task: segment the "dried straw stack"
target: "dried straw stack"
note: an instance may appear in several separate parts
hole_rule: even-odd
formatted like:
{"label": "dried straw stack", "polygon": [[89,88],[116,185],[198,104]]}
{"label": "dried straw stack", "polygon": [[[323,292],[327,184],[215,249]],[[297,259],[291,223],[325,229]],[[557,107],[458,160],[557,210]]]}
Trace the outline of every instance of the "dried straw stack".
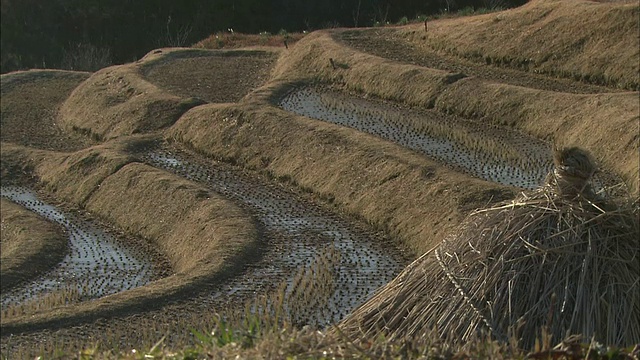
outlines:
{"label": "dried straw stack", "polygon": [[466,341],[483,334],[502,340],[518,338],[521,346],[531,346],[543,331],[555,341],[559,341],[569,334],[579,334],[612,345],[630,345],[640,341],[640,246],[637,204],[594,193],[590,186],[590,179],[596,168],[587,153],[576,147],[555,152],[555,168],[541,188],[521,195],[513,201],[488,209],[476,211],[467,218],[458,232],[449,237],[435,249],[425,254],[410,265],[395,279],[376,293],[373,298],[356,310],[339,325],[340,332],[352,338],[385,336],[390,339],[420,336],[436,331],[443,337],[456,341]]}

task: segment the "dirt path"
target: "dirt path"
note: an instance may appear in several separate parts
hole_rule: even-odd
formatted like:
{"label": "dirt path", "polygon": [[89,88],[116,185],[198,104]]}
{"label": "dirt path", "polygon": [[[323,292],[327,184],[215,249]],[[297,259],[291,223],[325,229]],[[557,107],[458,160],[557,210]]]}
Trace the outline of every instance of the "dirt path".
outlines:
{"label": "dirt path", "polygon": [[459,58],[441,54],[425,46],[420,48],[408,41],[393,28],[375,28],[360,30],[337,30],[333,32],[334,39],[355,49],[374,55],[396,61],[406,63],[463,74],[467,76],[472,76],[494,82],[550,91],[583,94],[614,92],[619,92],[619,89],[593,85],[564,79],[550,77],[512,69],[480,64]]}

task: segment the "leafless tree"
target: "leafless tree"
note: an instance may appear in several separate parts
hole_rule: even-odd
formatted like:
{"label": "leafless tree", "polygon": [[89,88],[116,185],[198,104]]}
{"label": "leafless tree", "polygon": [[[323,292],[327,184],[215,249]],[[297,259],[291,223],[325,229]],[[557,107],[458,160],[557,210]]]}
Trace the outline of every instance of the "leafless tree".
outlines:
{"label": "leafless tree", "polygon": [[452,8],[455,8],[456,6],[456,1],[454,0],[440,0],[440,3],[445,5],[445,8],[446,12],[450,12]]}
{"label": "leafless tree", "polygon": [[360,16],[361,0],[358,0],[358,4],[357,7],[353,12],[354,27],[358,27],[359,19]]}
{"label": "leafless tree", "polygon": [[374,6],[374,11],[376,19],[382,24],[385,24],[387,21],[388,14],[390,6],[390,4],[386,4],[386,6],[383,6],[382,4],[378,4]]}

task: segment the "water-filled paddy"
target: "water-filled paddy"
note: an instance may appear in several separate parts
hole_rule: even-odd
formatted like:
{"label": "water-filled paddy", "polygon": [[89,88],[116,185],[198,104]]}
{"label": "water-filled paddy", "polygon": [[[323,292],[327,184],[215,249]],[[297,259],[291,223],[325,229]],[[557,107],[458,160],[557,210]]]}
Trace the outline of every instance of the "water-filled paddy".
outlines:
{"label": "water-filled paddy", "polygon": [[337,322],[372,294],[375,290],[395,277],[404,265],[404,259],[396,248],[376,235],[356,227],[350,222],[313,204],[279,185],[245,174],[242,170],[207,160],[189,157],[173,152],[158,150],[146,154],[146,161],[155,166],[164,168],[184,177],[204,184],[213,190],[235,201],[253,214],[264,230],[263,242],[267,245],[259,263],[254,264],[241,276],[237,276],[219,290],[210,294],[207,301],[214,303],[254,297],[258,290],[271,287],[279,282],[286,282],[289,300],[283,305],[297,323],[321,326]]}
{"label": "water-filled paddy", "polygon": [[484,125],[480,123],[447,116],[426,110],[411,109],[388,103],[361,98],[332,90],[310,87],[296,88],[287,94],[280,101],[277,105],[290,112],[352,128],[375,135],[421,153],[457,170],[485,180],[528,189],[534,188],[542,184],[546,175],[552,167],[551,146],[547,143],[514,131]]}
{"label": "water-filled paddy", "polygon": [[3,307],[22,303],[59,291],[66,291],[71,288],[77,289],[79,299],[86,300],[97,298],[142,286],[161,276],[160,271],[149,254],[133,246],[127,246],[114,235],[98,224],[68,213],[40,200],[36,194],[27,188],[16,186],[1,186],[1,196],[8,199],[45,218],[64,227],[68,236],[69,252],[57,267],[33,280],[22,285],[2,292],[1,301]]}

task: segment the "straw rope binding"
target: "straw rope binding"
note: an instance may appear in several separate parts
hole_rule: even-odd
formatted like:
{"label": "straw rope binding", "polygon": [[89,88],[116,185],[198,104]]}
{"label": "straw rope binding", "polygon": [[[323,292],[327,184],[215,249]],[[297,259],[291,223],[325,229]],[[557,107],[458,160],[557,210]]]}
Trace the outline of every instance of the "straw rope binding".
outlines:
{"label": "straw rope binding", "polygon": [[523,346],[532,346],[543,330],[556,342],[571,334],[579,334],[612,345],[631,345],[640,340],[640,252],[637,202],[631,201],[629,197],[613,198],[604,191],[595,193],[590,181],[597,168],[587,151],[576,148],[557,150],[554,158],[555,168],[543,186],[533,191],[521,193],[516,199],[488,209],[477,210],[464,221],[458,232],[451,235],[436,248],[420,257],[339,325],[342,333],[354,337],[383,335],[392,339],[420,336],[435,331],[449,340],[466,341],[484,334],[502,340],[515,335]]}

